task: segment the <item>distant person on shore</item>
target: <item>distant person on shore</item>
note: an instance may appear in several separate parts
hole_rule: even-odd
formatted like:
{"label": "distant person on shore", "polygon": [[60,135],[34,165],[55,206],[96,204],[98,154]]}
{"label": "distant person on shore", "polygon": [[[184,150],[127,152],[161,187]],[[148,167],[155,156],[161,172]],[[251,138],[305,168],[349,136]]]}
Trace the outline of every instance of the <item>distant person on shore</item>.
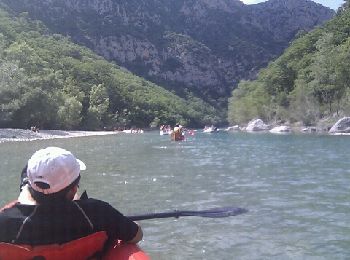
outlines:
{"label": "distant person on shore", "polygon": [[36,126],[31,126],[31,131],[39,133],[37,132],[39,132],[39,128]]}
{"label": "distant person on shore", "polygon": [[76,199],[80,178],[80,171],[86,169],[85,164],[68,151],[57,147],[49,147],[35,152],[29,160],[26,167],[22,172],[21,192],[17,203],[0,212],[0,242],[29,245],[34,246],[38,245],[63,244],[92,234],[103,230],[107,235],[105,246],[118,239],[130,243],[137,243],[142,239],[143,233],[140,226],[123,215],[107,203],[102,201],[90,198],[82,199]]}

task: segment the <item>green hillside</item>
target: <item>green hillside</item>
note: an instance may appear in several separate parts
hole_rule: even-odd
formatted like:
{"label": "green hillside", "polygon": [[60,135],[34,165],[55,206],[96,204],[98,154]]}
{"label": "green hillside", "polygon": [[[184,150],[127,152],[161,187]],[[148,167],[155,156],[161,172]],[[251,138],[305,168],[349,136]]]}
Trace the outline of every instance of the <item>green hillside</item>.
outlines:
{"label": "green hillside", "polygon": [[335,118],[350,114],[350,11],[347,2],[342,10],[339,10],[337,16],[322,27],[298,38],[291,45],[283,54],[266,68],[260,71],[256,80],[252,81],[241,81],[237,89],[232,92],[232,96],[229,101],[228,119],[231,124],[245,123],[254,118],[260,118],[268,122],[301,122],[305,125],[312,125],[326,118]]}
{"label": "green hillside", "polygon": [[52,34],[41,22],[30,20],[24,12],[18,17],[12,17],[6,12],[0,9],[0,101],[1,105],[0,116],[0,127],[10,127],[27,128],[33,125],[48,129],[96,129],[120,127],[143,127],[156,126],[160,124],[173,124],[177,122],[190,126],[198,126],[210,123],[217,123],[224,117],[211,106],[189,94],[184,99],[117,66],[107,61],[86,48],[73,44],[69,39],[57,34]]}
{"label": "green hillside", "polygon": [[9,13],[17,15],[27,13],[30,18],[41,21],[51,32],[68,36],[74,43],[87,47],[107,60],[124,67],[133,73],[163,87],[184,99],[190,94],[221,111],[227,112],[227,101],[232,91],[241,79],[254,79],[258,70],[266,66],[268,62],[280,55],[299,31],[309,31],[333,17],[334,11],[308,0],[271,0],[255,5],[246,5],[239,0],[195,0],[88,0],[0,0],[0,2]]}

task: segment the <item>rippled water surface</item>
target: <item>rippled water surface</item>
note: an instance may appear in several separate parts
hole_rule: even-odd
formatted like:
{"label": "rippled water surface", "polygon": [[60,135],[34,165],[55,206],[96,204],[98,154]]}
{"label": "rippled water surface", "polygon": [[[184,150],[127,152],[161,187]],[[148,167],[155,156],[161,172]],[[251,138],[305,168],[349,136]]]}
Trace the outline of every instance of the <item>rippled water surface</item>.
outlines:
{"label": "rippled water surface", "polygon": [[88,168],[83,175],[81,188],[87,190],[90,196],[106,200],[126,214],[170,211],[175,209],[198,210],[223,206],[237,206],[247,208],[249,212],[240,216],[214,219],[195,217],[188,217],[141,221],[144,231],[144,240],[140,245],[154,259],[315,259],[350,259],[350,136],[285,135],[228,133],[206,134],[198,132],[183,142],[171,142],[169,136],[159,136],[158,131],[139,135],[121,134],[117,135],[27,142],[0,143],[0,198],[3,203],[16,197],[18,193],[19,174],[26,161],[35,150],[50,145],[60,146],[70,150],[86,163]]}

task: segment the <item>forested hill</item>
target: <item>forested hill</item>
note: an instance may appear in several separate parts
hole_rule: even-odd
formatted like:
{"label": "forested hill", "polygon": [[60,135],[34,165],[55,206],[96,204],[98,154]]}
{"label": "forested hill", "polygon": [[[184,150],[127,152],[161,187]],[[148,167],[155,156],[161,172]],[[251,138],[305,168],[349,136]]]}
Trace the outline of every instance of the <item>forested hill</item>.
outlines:
{"label": "forested hill", "polygon": [[0,0],[7,4],[8,10],[16,14],[26,12],[30,17],[42,21],[51,31],[71,37],[74,42],[87,46],[97,53],[140,76],[169,89],[182,96],[186,96],[190,92],[222,110],[227,110],[227,99],[240,79],[251,79],[255,77],[258,70],[280,54],[299,31],[308,31],[334,16],[334,11],[308,0],[272,0],[256,5],[245,5],[239,0],[79,0]]}
{"label": "forested hill", "polygon": [[342,9],[339,10],[337,16],[323,26],[295,40],[287,50],[277,59],[259,73],[257,80],[240,82],[237,89],[233,91],[229,104],[229,121],[233,124],[244,123],[254,118],[260,118],[269,122],[300,122],[306,125],[313,125],[326,120],[335,121],[339,117],[350,114],[350,19],[349,0],[347,0]]}
{"label": "forested hill", "polygon": [[49,129],[96,129],[120,127],[144,127],[179,123],[191,126],[199,126],[210,122],[215,123],[223,118],[214,108],[189,94],[185,100],[166,90],[108,62],[88,49],[74,44],[61,35],[53,34],[40,22],[29,19],[25,13],[15,17],[0,9],[0,127],[11,127],[26,128],[33,126]]}

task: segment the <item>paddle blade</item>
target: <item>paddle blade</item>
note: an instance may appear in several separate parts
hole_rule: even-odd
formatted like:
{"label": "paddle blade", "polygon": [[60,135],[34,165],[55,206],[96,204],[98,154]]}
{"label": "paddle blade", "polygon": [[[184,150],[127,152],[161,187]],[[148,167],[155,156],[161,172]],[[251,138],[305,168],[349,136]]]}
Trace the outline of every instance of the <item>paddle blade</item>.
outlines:
{"label": "paddle blade", "polygon": [[218,218],[234,216],[242,214],[248,212],[248,210],[243,208],[231,207],[223,207],[221,208],[215,208],[206,210],[196,211],[184,211],[176,210],[172,212],[151,213],[139,215],[136,215],[128,216],[128,218],[134,221],[161,218],[168,218],[173,217],[177,218],[187,216],[195,216],[211,218]]}
{"label": "paddle blade", "polygon": [[198,211],[182,211],[180,215],[181,216],[197,216],[211,218],[218,218],[234,216],[242,214],[248,212],[248,210],[243,208],[233,207],[224,207],[220,208],[215,208],[206,210]]}

